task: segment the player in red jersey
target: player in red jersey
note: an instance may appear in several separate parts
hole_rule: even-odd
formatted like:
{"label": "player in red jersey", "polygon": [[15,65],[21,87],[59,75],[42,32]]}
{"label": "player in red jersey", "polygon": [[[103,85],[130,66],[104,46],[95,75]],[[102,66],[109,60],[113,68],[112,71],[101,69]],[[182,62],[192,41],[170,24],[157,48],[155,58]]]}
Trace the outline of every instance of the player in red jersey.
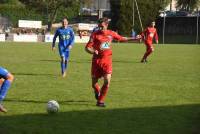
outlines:
{"label": "player in red jersey", "polygon": [[[129,38],[123,37],[119,35],[115,32],[107,29],[109,24],[109,20],[106,18],[101,18],[99,21],[99,30],[96,31],[92,33],[90,40],[86,45],[85,49],[88,53],[93,54],[91,71],[92,77],[92,86],[94,90],[95,96],[96,100],[97,98],[97,103],[96,105],[101,107],[105,107],[104,100],[108,90],[110,83],[112,71],[112,50],[111,43],[113,39],[120,41],[123,41],[132,40],[132,38]],[[99,86],[98,81],[102,76],[104,80],[103,86],[101,87]]]}
{"label": "player in red jersey", "polygon": [[157,31],[155,27],[155,22],[153,22],[155,21],[151,22],[150,26],[149,26],[143,31],[141,35],[144,40],[146,47],[146,51],[141,61],[142,63],[146,63],[147,62],[147,58],[154,50],[153,41],[154,37],[156,42],[158,45],[158,36]]}

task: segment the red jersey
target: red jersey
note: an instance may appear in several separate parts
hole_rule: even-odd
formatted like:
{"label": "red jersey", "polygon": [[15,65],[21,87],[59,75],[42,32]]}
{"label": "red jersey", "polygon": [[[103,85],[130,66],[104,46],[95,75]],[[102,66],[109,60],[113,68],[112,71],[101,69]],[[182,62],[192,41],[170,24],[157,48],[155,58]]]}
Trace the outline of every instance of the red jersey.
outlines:
{"label": "red jersey", "polygon": [[153,39],[154,37],[157,42],[158,40],[158,36],[156,28],[152,27],[147,27],[141,35],[142,35],[142,36],[145,40],[145,44],[150,45],[152,45]]}
{"label": "red jersey", "polygon": [[99,58],[103,58],[109,56],[113,55],[112,54],[112,50],[111,43],[113,39],[121,41],[125,41],[127,40],[126,38],[121,36],[115,32],[110,30],[102,30],[104,31],[99,30],[97,31],[92,33],[90,40],[87,44],[86,47],[89,47],[94,49],[98,51],[98,55],[93,54],[93,59]]}
{"label": "red jersey", "polygon": [[93,49],[98,51],[98,56],[97,54],[93,54],[93,58],[91,72],[93,77],[99,78],[103,76],[105,74],[112,74],[112,52],[111,43],[113,39],[121,41],[125,41],[127,40],[126,38],[119,35],[117,33],[110,30],[102,30],[104,31],[98,30],[100,31],[93,32],[91,36],[90,41],[87,43],[86,48],[93,48]]}

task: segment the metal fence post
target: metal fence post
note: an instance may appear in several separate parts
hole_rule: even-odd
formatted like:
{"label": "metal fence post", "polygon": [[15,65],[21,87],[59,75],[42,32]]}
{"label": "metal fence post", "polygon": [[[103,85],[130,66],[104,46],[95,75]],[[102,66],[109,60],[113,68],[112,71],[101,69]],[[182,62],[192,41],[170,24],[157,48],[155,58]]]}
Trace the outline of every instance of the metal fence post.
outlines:
{"label": "metal fence post", "polygon": [[197,8],[197,29],[196,40],[196,44],[198,44],[199,36],[199,24],[198,26],[199,20],[199,12]]}

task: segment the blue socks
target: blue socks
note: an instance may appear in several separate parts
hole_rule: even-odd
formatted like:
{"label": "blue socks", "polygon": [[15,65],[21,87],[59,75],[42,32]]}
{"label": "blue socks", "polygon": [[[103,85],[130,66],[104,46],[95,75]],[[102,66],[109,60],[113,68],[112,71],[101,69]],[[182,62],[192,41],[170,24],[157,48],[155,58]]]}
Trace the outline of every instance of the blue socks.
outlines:
{"label": "blue socks", "polygon": [[60,62],[61,66],[61,73],[64,74],[64,73],[67,68],[67,61],[65,62],[60,61],[62,62]]}
{"label": "blue socks", "polygon": [[65,71],[67,68],[67,61],[65,61]]}
{"label": "blue socks", "polygon": [[65,62],[64,64],[61,60],[61,73],[64,74],[65,70]]}
{"label": "blue socks", "polygon": [[2,101],[5,97],[9,88],[10,88],[11,82],[9,80],[5,80],[0,88],[0,101]]}

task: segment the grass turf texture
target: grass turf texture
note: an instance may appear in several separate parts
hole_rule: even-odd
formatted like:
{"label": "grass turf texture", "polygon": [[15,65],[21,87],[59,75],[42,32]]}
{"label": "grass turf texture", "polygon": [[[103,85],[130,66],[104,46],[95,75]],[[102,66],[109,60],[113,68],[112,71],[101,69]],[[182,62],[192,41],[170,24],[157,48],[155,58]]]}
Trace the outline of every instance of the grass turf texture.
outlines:
{"label": "grass turf texture", "polygon": [[[74,134],[146,134],[200,134],[200,69],[200,45],[157,45],[155,52],[149,59],[149,63],[143,64],[139,62],[145,50],[143,44],[113,44],[113,75],[110,88],[106,100],[107,108],[102,108],[96,107],[93,92],[91,88],[90,76],[91,56],[84,51],[84,45],[76,44],[72,50],[68,69],[67,78],[62,78],[60,72],[60,66],[58,53],[51,51],[50,44],[30,43],[0,43],[0,65],[6,68],[15,75],[15,79],[4,103],[5,107],[9,110],[7,114],[0,113],[0,133],[3,134],[61,134],[65,133]],[[52,99],[57,100],[60,105],[60,110],[58,114],[50,115],[46,114],[46,103]]]}

